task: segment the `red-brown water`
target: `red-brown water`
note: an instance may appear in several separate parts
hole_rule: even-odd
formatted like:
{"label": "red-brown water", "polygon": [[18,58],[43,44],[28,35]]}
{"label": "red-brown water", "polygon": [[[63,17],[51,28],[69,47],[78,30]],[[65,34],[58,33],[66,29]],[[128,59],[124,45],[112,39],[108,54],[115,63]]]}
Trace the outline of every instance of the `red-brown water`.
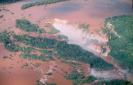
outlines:
{"label": "red-brown water", "polygon": [[[31,7],[27,9],[23,10],[21,10],[22,3],[23,4],[33,2],[38,0],[24,0],[22,1],[10,4],[0,5],[0,9],[6,8],[7,9],[11,11],[3,11],[5,10],[0,11],[0,15],[4,15],[4,17],[0,19],[0,31],[2,31],[5,29],[9,30],[7,31],[12,31],[12,30],[17,34],[28,34],[27,32],[22,31],[15,27],[15,20],[24,18],[28,20],[34,24],[38,24],[40,28],[44,28],[48,33],[49,29],[45,27],[45,23],[53,21],[56,18],[63,20],[67,20],[71,25],[76,26],[81,22],[85,22],[90,25],[90,32],[94,32],[94,36],[92,33],[91,37],[104,40],[105,40],[106,43],[108,39],[104,36],[100,36],[95,33],[95,28],[99,29],[101,34],[101,31],[100,26],[103,26],[105,18],[124,14],[133,14],[132,11],[131,2],[132,4],[131,0],[76,0],[61,2],[45,6],[45,5]],[[36,81],[36,75],[38,74],[38,70],[34,68],[33,70],[26,67],[22,68],[23,64],[27,63],[27,60],[19,58],[18,56],[21,52],[15,52],[17,53],[7,51],[3,46],[1,47],[0,48],[0,85],[33,85]],[[53,74],[47,81],[50,83],[57,83],[57,85],[72,85],[71,81],[65,79],[61,74],[61,72],[64,76],[66,74],[62,73],[60,67],[57,74],[56,70],[52,72]],[[41,66],[37,67],[40,69],[44,72],[49,70],[50,68],[51,63],[47,62],[35,61],[29,61],[35,64],[36,63],[41,63]],[[55,61],[56,66],[61,66],[62,69],[68,71],[69,74],[69,70],[65,68],[65,67],[69,66],[67,64],[63,64],[58,61],[60,60]],[[42,35],[34,33],[31,33],[30,35],[35,37],[39,35],[43,37],[47,37],[50,38],[55,35],[52,35],[47,33]],[[95,45],[91,45],[93,49],[94,47],[93,53],[96,52],[100,52],[100,48],[99,46],[94,44]],[[88,65],[84,64],[83,65],[86,75],[90,75],[90,72],[88,71],[89,67]],[[103,59],[110,63],[114,65],[115,64],[109,57],[105,57],[101,56]],[[3,55],[9,56],[10,54],[13,55],[13,60],[7,59],[3,59]],[[38,78],[43,78],[41,74]],[[3,45],[0,42],[0,46]],[[9,67],[13,67],[14,68],[9,68]],[[11,12],[13,13],[15,14],[11,14]],[[31,67],[30,65],[27,67]],[[32,14],[31,15],[31,16],[28,15]],[[99,55],[101,54],[96,54]]]}
{"label": "red-brown water", "polygon": [[[32,85],[34,84],[36,80],[35,76],[37,75],[38,71],[34,71],[30,69],[30,70],[27,68],[26,67],[22,68],[21,67],[26,63],[28,62],[24,59],[19,58],[18,55],[21,53],[19,52],[10,52],[6,50],[3,46],[3,45],[4,44],[0,44],[0,46],[2,45],[2,47],[0,47],[0,76],[1,76],[0,79],[0,85],[10,85],[8,84],[13,85],[17,85],[17,84],[21,85],[25,85],[23,84],[28,85]],[[10,58],[4,59],[3,58],[4,54],[5,56],[9,56],[13,59],[13,60],[8,59]],[[10,56],[11,54],[13,57]],[[9,68],[12,67],[14,68]]]}

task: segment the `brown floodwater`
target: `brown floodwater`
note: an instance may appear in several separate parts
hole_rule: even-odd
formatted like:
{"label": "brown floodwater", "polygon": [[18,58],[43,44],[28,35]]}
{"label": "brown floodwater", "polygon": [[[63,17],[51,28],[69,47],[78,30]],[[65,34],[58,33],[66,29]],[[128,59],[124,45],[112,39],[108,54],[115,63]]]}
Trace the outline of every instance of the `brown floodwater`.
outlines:
{"label": "brown floodwater", "polygon": [[[61,64],[61,60],[64,60],[62,59],[53,58],[57,60],[55,61],[51,61],[50,63],[51,65],[50,66],[51,68],[49,69],[56,69],[54,71],[50,71],[52,72],[52,76],[49,76],[49,79],[46,81],[52,83],[56,83],[58,85],[72,85],[72,82],[69,80],[65,80],[67,79],[63,76],[66,76],[72,73],[70,72],[73,70],[73,66],[75,65],[71,65],[70,67],[70,64],[62,63]],[[89,68],[90,68],[88,64],[83,63],[75,61],[68,60],[67,62],[73,62],[81,64],[81,67],[77,66],[74,67],[78,70],[76,71],[80,71],[81,72],[80,68],[81,69],[82,69],[84,73],[84,75],[88,76],[91,75],[90,72]],[[56,66],[58,67],[55,67]],[[68,73],[65,73],[66,72]]]}
{"label": "brown floodwater", "polygon": [[[8,84],[13,85],[19,85],[17,84],[21,85],[25,85],[23,84],[28,85],[32,85],[34,84],[36,80],[35,76],[37,75],[38,71],[34,71],[25,67],[24,68],[20,68],[26,63],[28,62],[24,59],[19,58],[18,55],[21,53],[19,52],[10,52],[6,50],[3,46],[4,45],[0,43],[0,65],[1,63],[0,68],[0,85],[10,85]],[[8,59],[10,58],[4,59],[3,60],[3,56],[8,56],[12,58],[14,60]],[[9,56],[11,55],[14,57]]]}
{"label": "brown floodwater", "polygon": [[[38,24],[40,28],[45,28],[46,32],[50,31],[49,29],[45,27],[45,23],[51,22],[52,21],[56,18],[62,20],[67,20],[70,24],[74,26],[78,26],[79,23],[81,23],[85,22],[90,25],[89,30],[95,34],[90,35],[92,39],[96,39],[103,40],[102,42],[106,42],[104,43],[105,45],[108,40],[105,35],[101,36],[100,36],[95,33],[95,29],[99,29],[101,33],[100,25],[101,26],[103,26],[105,18],[119,15],[128,14],[133,14],[132,9],[131,0],[74,0],[56,3],[48,5],[35,6],[24,10],[21,10],[21,6],[24,4],[36,1],[39,1],[37,0],[25,0],[10,4],[8,4],[0,5],[0,9],[4,8],[9,10],[11,11],[3,11],[5,10],[0,11],[0,15],[4,15],[4,17],[0,19],[0,31],[4,31],[2,30],[6,29],[9,31],[13,31],[17,34],[29,34],[15,27],[15,20],[24,18],[28,20],[32,23],[34,24]],[[0,43],[0,85],[33,85],[36,81],[36,77],[39,71],[33,67],[33,69],[29,69],[33,66],[28,65],[28,69],[27,67],[21,68],[27,61],[26,59],[22,59],[17,56],[21,53],[19,52],[11,52],[7,50],[4,48],[2,43]],[[46,82],[53,83],[57,83],[57,85],[72,85],[72,82],[64,78],[65,73],[60,70],[62,69],[70,73],[72,72],[66,68],[70,68],[73,69],[67,64],[62,64],[59,59],[54,58],[57,60],[53,62],[31,61],[29,61],[35,64],[36,63],[41,63],[41,64],[38,68],[42,70],[42,74],[38,77],[43,80],[45,76],[44,77],[45,72],[49,72],[49,71],[53,73],[51,77],[50,75],[46,81]],[[34,36],[36,37],[40,35],[41,37],[54,38],[58,37],[57,36],[57,35],[48,34],[48,33],[42,35],[34,33],[31,32],[30,36]],[[87,75],[91,75],[89,65],[85,64],[83,64],[84,74]],[[111,64],[116,65],[109,57],[105,56],[100,56],[103,54],[96,54],[98,55],[106,61]],[[93,52],[99,53],[100,51],[100,47],[95,44],[91,44]],[[14,56],[10,58],[14,59],[13,60],[7,59],[3,59],[3,55],[10,56],[10,54]],[[113,73],[113,72],[117,75],[119,75],[119,73],[113,70],[109,74]],[[56,68],[53,66],[57,65],[58,67]],[[55,69],[55,71],[51,71],[51,69]],[[9,67],[13,67],[14,68],[9,68]],[[129,78],[132,79],[132,76]],[[39,52],[36,54],[40,54]],[[31,16],[28,15],[32,14],[31,15]]]}

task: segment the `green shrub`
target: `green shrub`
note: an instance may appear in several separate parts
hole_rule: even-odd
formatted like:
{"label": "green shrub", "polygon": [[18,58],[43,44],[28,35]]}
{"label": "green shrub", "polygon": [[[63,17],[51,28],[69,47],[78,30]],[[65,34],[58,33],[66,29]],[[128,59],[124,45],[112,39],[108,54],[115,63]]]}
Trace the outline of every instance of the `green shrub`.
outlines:
{"label": "green shrub", "polygon": [[83,28],[84,29],[88,29],[89,28],[89,24],[83,23],[78,26],[79,29]]}
{"label": "green shrub", "polygon": [[7,59],[9,57],[7,56],[3,56],[4,59]]}
{"label": "green shrub", "polygon": [[48,23],[46,23],[45,26],[46,27],[50,28],[51,31],[47,33],[53,34],[56,34],[60,32],[60,31],[53,27],[52,24]]}
{"label": "green shrub", "polygon": [[104,34],[108,32],[107,31],[105,28],[101,27],[102,30]]}
{"label": "green shrub", "polygon": [[1,18],[4,16],[2,15],[0,17]]}
{"label": "green shrub", "polygon": [[28,63],[26,63],[22,66],[28,66]]}
{"label": "green shrub", "polygon": [[14,67],[10,67],[8,68],[12,68]]}
{"label": "green shrub", "polygon": [[68,37],[64,35],[58,35],[58,38],[61,39],[68,39]]}
{"label": "green shrub", "polygon": [[58,85],[54,83],[47,83],[46,81],[46,85]]}
{"label": "green shrub", "polygon": [[106,52],[106,48],[102,48],[104,47],[102,45],[101,48],[102,53],[105,53]]}
{"label": "green shrub", "polygon": [[22,58],[27,59],[27,57],[35,60],[47,61],[41,56],[36,55],[38,54],[28,54],[22,53],[18,56]]}
{"label": "green shrub", "polygon": [[81,65],[81,64],[73,62],[69,62],[62,60],[61,63],[66,63],[76,65]]}
{"label": "green shrub", "polygon": [[45,75],[52,75],[52,73],[45,73]]}
{"label": "green shrub", "polygon": [[45,29],[41,28],[38,28],[38,34],[46,33]]}
{"label": "green shrub", "polygon": [[83,33],[87,33],[85,34],[89,33],[89,24],[83,23],[81,24],[76,28],[81,29],[83,30]]}
{"label": "green shrub", "polygon": [[3,10],[8,11],[10,10],[4,8]]}
{"label": "green shrub", "polygon": [[54,60],[52,56],[46,56],[43,54],[42,54],[39,56],[50,60]]}
{"label": "green shrub", "polygon": [[78,72],[76,73],[68,74],[70,75],[65,78],[69,80],[70,80],[75,83],[90,83],[96,80],[96,78],[92,76],[87,76],[86,78],[83,74],[79,74]]}

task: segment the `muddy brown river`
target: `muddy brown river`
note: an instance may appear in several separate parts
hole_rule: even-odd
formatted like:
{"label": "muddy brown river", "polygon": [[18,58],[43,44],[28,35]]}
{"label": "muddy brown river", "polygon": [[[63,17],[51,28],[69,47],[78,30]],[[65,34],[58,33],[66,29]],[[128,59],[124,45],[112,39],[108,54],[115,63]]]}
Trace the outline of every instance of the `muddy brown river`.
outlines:
{"label": "muddy brown river", "polygon": [[[24,18],[35,24],[38,24],[40,28],[44,28],[48,33],[49,29],[45,27],[45,23],[50,22],[54,22],[52,23],[55,28],[60,30],[62,34],[66,35],[69,39],[70,42],[79,45],[84,49],[89,51],[93,53],[97,56],[103,58],[106,62],[111,63],[115,67],[118,69],[114,69],[109,71],[98,72],[94,69],[90,69],[88,65],[87,64],[83,64],[83,65],[85,72],[86,70],[85,75],[93,75],[97,77],[104,77],[107,79],[111,78],[114,79],[127,79],[131,81],[132,81],[133,77],[132,75],[128,73],[121,72],[118,70],[124,70],[120,67],[107,55],[109,51],[109,48],[107,44],[108,40],[109,39],[105,36],[107,35],[102,34],[102,31],[99,26],[103,26],[105,18],[110,17],[126,14],[133,14],[132,9],[132,4],[131,0],[73,0],[56,3],[48,5],[34,6],[24,10],[21,10],[21,6],[24,4],[37,1],[39,0],[23,0],[18,2],[9,4],[0,4],[0,9],[4,8],[10,10],[8,11],[3,11],[5,10],[0,11],[0,15],[4,15],[4,17],[0,19],[0,32],[7,28],[8,32],[13,30],[16,34],[29,34],[26,32],[22,31],[19,29],[15,27],[15,20]],[[3,44],[1,42],[0,45],[0,85],[34,85],[35,82],[36,84],[36,76],[38,75],[38,71],[34,68],[32,69],[28,69],[32,67],[29,64],[29,68],[23,67],[25,68],[21,68],[23,64],[27,63],[27,61],[28,60],[19,58],[18,56],[21,52],[10,52],[4,48]],[[40,63],[42,64],[38,68],[42,70],[42,74],[38,77],[43,82],[55,83],[58,85],[72,85],[72,82],[69,80],[67,80],[62,76],[60,74],[66,75],[65,74],[61,72],[61,69],[65,70],[69,72],[70,71],[64,67],[68,67],[68,65],[60,63],[60,59],[56,61],[51,63],[52,62],[31,61],[29,62],[36,63]],[[82,34],[82,30],[77,30],[76,28],[79,24],[85,22],[90,25],[89,29],[89,33],[93,32],[93,34],[84,35],[80,35]],[[56,69],[56,72],[52,71],[53,75],[46,80],[44,80],[45,78],[44,74],[52,69]],[[108,50],[107,54],[101,54],[101,45],[105,46]],[[3,55],[9,56],[10,54],[13,55],[13,60],[7,59],[3,59]],[[49,38],[53,37],[53,35],[46,33],[39,36]],[[87,39],[92,40],[96,40],[99,42],[96,44],[93,42],[89,42],[89,45],[86,46]],[[96,29],[100,31],[98,32],[103,35],[99,36],[95,31]],[[33,36],[37,36],[40,34],[32,33],[29,35]],[[52,67],[50,66],[55,66],[55,65],[59,66],[58,68]],[[67,24],[62,21],[63,20],[67,21]],[[82,40],[82,37],[86,37],[86,39]],[[59,22],[54,20],[56,19],[60,20]],[[74,31],[76,33],[73,35]],[[13,13],[15,14],[10,14]]]}

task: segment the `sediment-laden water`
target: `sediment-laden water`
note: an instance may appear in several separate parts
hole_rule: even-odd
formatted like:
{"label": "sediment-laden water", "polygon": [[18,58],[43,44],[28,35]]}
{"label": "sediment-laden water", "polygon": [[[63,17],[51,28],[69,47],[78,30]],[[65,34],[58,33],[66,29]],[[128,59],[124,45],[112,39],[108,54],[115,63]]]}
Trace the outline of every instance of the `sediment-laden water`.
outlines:
{"label": "sediment-laden water", "polygon": [[[53,25],[56,29],[60,30],[60,32],[68,37],[69,43],[71,43],[79,45],[84,49],[89,51],[102,58],[109,63],[113,64],[117,69],[111,71],[103,72],[105,71],[98,72],[94,69],[89,68],[91,74],[97,77],[99,77],[107,79],[111,78],[113,79],[117,78],[118,79],[126,79],[131,80],[133,79],[130,73],[120,72],[123,69],[115,64],[115,62],[108,56],[107,55],[109,51],[109,48],[107,44],[108,40],[107,36],[103,34],[99,26],[103,26],[105,18],[115,16],[126,14],[133,14],[132,9],[131,0],[73,0],[62,2],[52,4],[45,6],[47,5],[36,6],[23,10],[21,10],[21,6],[24,4],[36,1],[39,1],[37,0],[24,0],[15,3],[0,5],[0,9],[6,8],[7,9],[11,11],[3,11],[5,10],[0,11],[0,14],[5,16],[4,17],[0,19],[0,31],[2,31],[6,28],[9,32],[13,30],[16,34],[29,34],[26,32],[24,32],[19,29],[15,27],[15,20],[24,18],[35,24],[38,24],[40,28],[44,28],[48,33],[49,29],[45,27],[45,23],[47,22],[51,22],[51,20]],[[3,44],[0,43],[0,77],[0,84],[3,85],[15,85],[19,84],[20,85],[33,85],[36,81],[36,75],[38,74],[38,70],[30,70],[26,68],[22,69],[21,66],[27,62],[27,60],[22,59],[17,56],[21,53],[19,52],[10,52],[4,48]],[[72,83],[71,81],[67,80],[56,72],[53,72],[53,74],[47,81],[51,83],[57,83],[57,85],[71,85]],[[40,75],[39,77],[42,82],[45,82],[42,80],[46,78],[44,78],[45,72],[50,71],[48,70],[52,68],[49,66],[54,64],[52,63],[52,64],[48,62],[41,62],[43,66],[37,67],[42,70],[42,74],[44,71],[44,75]],[[84,23],[85,21],[88,25],[89,23],[89,32],[84,34],[82,30],[77,28],[80,23]],[[5,55],[9,56],[9,54],[14,55],[13,60],[3,60],[3,56]],[[101,46],[103,46],[108,49],[108,52],[104,54],[101,53]],[[52,38],[50,37],[54,36],[47,33],[39,36],[43,37]],[[57,65],[61,65],[62,64],[57,61],[53,62]],[[38,36],[38,34],[32,33],[29,35],[34,36]],[[64,64],[63,64],[62,69],[66,69],[64,68],[68,66]],[[87,65],[85,63],[84,67],[86,71],[87,69]],[[102,35],[97,34],[95,30],[99,30],[99,33]],[[41,61],[32,61],[35,63]],[[56,69],[53,66],[52,69]],[[114,77],[117,75],[118,75],[118,77]],[[14,68],[9,68],[9,67],[13,67]],[[60,70],[59,68],[59,72],[60,74]],[[40,23],[37,22],[40,21]],[[15,14],[10,14],[13,13]],[[5,68],[7,69],[2,69]],[[65,82],[60,82],[63,81]]]}

